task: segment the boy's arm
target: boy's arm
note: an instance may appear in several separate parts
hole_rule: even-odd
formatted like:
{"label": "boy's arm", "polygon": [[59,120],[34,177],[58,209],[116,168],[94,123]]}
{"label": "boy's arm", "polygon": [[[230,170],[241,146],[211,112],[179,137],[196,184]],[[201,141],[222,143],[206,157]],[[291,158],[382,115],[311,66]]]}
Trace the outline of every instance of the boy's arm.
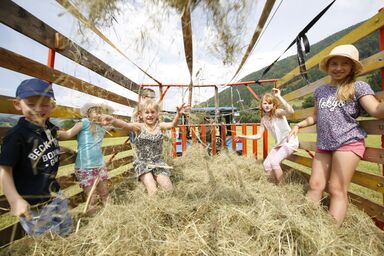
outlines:
{"label": "boy's arm", "polygon": [[11,213],[17,216],[24,217],[25,217],[30,220],[31,218],[30,206],[27,201],[24,200],[17,191],[14,182],[12,174],[12,167],[6,166],[0,166],[0,172],[2,171],[3,172],[2,179],[3,191],[11,207]]}
{"label": "boy's arm", "polygon": [[78,122],[71,128],[67,130],[59,130],[57,134],[58,134],[58,139],[61,140],[69,139],[75,136],[81,131],[82,127],[82,122]]}

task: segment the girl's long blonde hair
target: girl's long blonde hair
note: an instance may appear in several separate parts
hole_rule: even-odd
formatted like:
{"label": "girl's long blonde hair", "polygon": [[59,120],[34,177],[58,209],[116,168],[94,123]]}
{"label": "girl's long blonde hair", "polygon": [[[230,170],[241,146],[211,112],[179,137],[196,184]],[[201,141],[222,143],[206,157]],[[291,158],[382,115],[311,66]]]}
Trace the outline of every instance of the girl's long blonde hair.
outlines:
{"label": "girl's long blonde hair", "polygon": [[[272,103],[273,105],[273,107],[269,113],[268,111],[268,116],[269,118],[276,117],[276,110],[279,108],[280,104],[279,100],[276,97],[269,93],[265,93],[267,94],[264,94],[261,100],[261,104],[265,101],[270,104]],[[261,109],[260,114],[261,112],[261,118],[266,114],[261,105]]]}
{"label": "girl's long blonde hair", "polygon": [[[341,102],[344,102],[353,99],[353,98],[355,94],[355,88],[354,84],[356,80],[356,71],[355,73],[356,68],[354,63],[352,60],[352,68],[350,74],[342,81],[337,84],[336,99]],[[326,66],[328,71],[329,59]]]}

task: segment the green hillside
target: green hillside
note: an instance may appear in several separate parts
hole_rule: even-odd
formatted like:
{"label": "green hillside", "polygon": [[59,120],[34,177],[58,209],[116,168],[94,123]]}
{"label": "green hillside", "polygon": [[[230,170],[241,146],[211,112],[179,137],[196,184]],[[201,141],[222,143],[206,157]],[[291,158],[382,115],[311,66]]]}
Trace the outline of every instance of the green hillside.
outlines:
{"label": "green hillside", "polygon": [[[245,86],[233,87],[233,104],[240,109],[243,110],[259,106],[259,104],[246,88]],[[284,59],[278,61],[262,79],[267,79],[280,78],[297,66],[297,58],[295,54]],[[361,59],[365,58],[379,51],[379,33],[377,32],[354,44],[359,50]],[[319,52],[323,49],[348,33],[360,24],[360,23],[336,33],[326,38],[315,44],[311,45],[310,53],[305,56],[306,60]],[[281,88],[282,90],[282,95],[286,94],[303,86],[306,84],[304,80],[299,77],[296,80]],[[379,73],[376,72],[362,79],[366,79],[377,92],[381,86],[381,79]],[[230,87],[219,93],[219,98],[220,106],[231,106],[231,98]],[[241,114],[241,122],[255,122],[259,120],[259,114],[253,111],[243,111]],[[258,95],[262,95],[266,92],[270,92],[273,85],[271,84],[267,84],[257,85],[255,84],[251,86]],[[241,79],[240,81],[245,81],[256,80],[260,78],[262,73],[266,67],[262,69],[251,73]],[[308,75],[310,82],[315,81],[322,77],[323,75],[317,68],[318,67],[310,69]],[[307,107],[313,104],[311,98],[300,101],[293,102],[294,107],[298,108]],[[214,97],[199,105],[204,106],[214,106]],[[239,99],[239,93],[241,99]]]}

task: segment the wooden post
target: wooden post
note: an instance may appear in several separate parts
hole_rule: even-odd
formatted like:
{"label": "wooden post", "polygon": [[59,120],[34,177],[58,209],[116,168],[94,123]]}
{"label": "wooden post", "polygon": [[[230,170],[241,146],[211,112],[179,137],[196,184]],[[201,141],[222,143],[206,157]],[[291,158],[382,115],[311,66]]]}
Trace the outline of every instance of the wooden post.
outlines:
{"label": "wooden post", "polygon": [[[383,51],[384,49],[384,27],[382,27],[379,29],[380,37],[380,41],[379,39],[380,45],[380,50]],[[384,90],[384,68],[381,68],[381,76],[382,86],[382,90]],[[384,148],[384,135],[381,135],[381,147]],[[382,171],[382,175],[384,175],[384,165],[381,166]],[[380,12],[384,12],[384,8],[382,8],[378,11]],[[383,205],[384,203],[384,193],[383,195]]]}
{"label": "wooden post", "polygon": [[206,146],[206,129],[205,125],[201,125],[201,140],[204,146]]}
{"label": "wooden post", "polygon": [[191,126],[191,131],[192,143],[195,144],[196,142],[196,127],[195,126]]}
{"label": "wooden post", "polygon": [[266,128],[263,134],[263,159],[265,160],[268,154],[268,132]]}
{"label": "wooden post", "polygon": [[[252,140],[253,152],[253,156],[254,154],[255,159],[257,159],[257,140]],[[252,124],[252,135],[256,135],[257,133],[257,126],[256,124]]]}
{"label": "wooden post", "polygon": [[[247,155],[247,141],[246,139],[242,139],[242,155],[245,156]],[[247,134],[247,126],[248,125],[244,124],[242,126],[242,134],[245,135]]]}
{"label": "wooden post", "polygon": [[182,153],[184,156],[186,149],[186,126],[182,126],[181,129],[182,137],[181,135],[182,141]]}
{"label": "wooden post", "polygon": [[232,139],[231,137],[232,141],[232,150],[236,152],[237,148],[237,143],[235,139],[236,135],[236,125],[231,125],[231,133],[232,137],[231,135]]}
{"label": "wooden post", "polygon": [[223,123],[220,127],[221,131],[221,148],[222,150],[226,150],[227,149],[226,140],[226,127]]}
{"label": "wooden post", "polygon": [[211,141],[211,145],[212,155],[216,155],[216,150],[217,152],[216,145],[216,129],[215,125],[213,125],[210,127]]}
{"label": "wooden post", "polygon": [[172,128],[171,132],[172,136],[172,138],[173,144],[172,142],[173,150],[173,158],[176,158],[177,157],[176,142],[176,128]]}

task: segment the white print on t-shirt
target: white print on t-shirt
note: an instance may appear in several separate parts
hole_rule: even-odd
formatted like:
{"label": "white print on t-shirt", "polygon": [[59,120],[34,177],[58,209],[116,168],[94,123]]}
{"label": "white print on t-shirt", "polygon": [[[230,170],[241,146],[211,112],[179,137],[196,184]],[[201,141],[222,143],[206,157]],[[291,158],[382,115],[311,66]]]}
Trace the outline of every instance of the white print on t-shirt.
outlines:
{"label": "white print on t-shirt", "polygon": [[34,148],[32,151],[28,156],[30,159],[35,161],[35,166],[41,157],[44,163],[45,162],[49,161],[51,166],[54,166],[59,160],[59,156],[60,150],[58,149],[45,153],[47,149],[51,147],[52,144],[57,145],[58,144],[56,139],[54,139],[50,141],[45,141]]}
{"label": "white print on t-shirt", "polygon": [[345,105],[345,103],[343,102],[338,101],[334,96],[329,96],[328,99],[322,98],[320,100],[318,105],[319,109],[322,109],[329,108],[330,111],[334,111],[336,107],[341,107]]}

